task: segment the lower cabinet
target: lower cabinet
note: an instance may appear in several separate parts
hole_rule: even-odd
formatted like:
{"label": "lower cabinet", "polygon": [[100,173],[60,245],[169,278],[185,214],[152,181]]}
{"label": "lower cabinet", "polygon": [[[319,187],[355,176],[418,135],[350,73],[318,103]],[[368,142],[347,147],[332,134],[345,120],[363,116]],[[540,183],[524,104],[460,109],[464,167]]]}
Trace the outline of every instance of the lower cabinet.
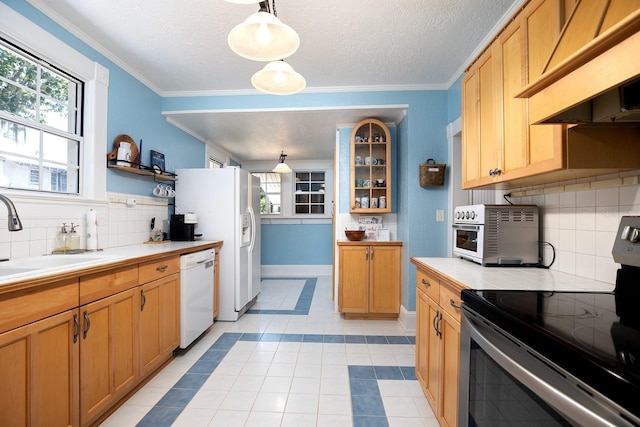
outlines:
{"label": "lower cabinet", "polygon": [[173,351],[179,344],[180,339],[179,332],[179,300],[180,296],[179,279],[179,274],[174,274],[164,278],[155,280],[139,287],[140,299],[140,350],[141,372],[143,376],[157,367],[170,357]]}
{"label": "lower cabinet", "polygon": [[401,275],[401,242],[339,242],[339,292],[338,297],[339,311],[345,313],[345,317],[397,317],[400,309]]}
{"label": "lower cabinet", "polygon": [[424,271],[418,269],[416,288],[416,375],[430,404],[442,426],[457,426],[458,406],[459,363],[460,337],[460,287],[443,280],[438,279]]}
{"label": "lower cabinet", "polygon": [[140,298],[138,289],[133,288],[80,307],[81,324],[80,351],[80,419],[83,426],[94,421],[103,413],[135,386],[140,376],[138,345],[138,330]]}
{"label": "lower cabinet", "polygon": [[79,348],[78,335],[78,309],[73,309],[0,334],[0,426],[75,426],[79,425],[79,414],[77,404],[79,392],[78,381]]}

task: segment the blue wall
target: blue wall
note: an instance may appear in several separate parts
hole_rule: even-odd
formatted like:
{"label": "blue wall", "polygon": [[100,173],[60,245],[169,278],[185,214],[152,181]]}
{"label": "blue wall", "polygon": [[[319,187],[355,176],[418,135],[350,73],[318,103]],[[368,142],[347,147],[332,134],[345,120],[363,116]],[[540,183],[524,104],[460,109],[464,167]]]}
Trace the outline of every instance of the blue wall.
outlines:
{"label": "blue wall", "polygon": [[262,239],[261,250],[262,265],[332,265],[332,224],[262,224],[261,229],[261,235]]}
{"label": "blue wall", "polygon": [[[205,150],[204,144],[167,122],[161,114],[162,98],[111,61],[68,32],[23,0],[2,0],[10,7],[92,60],[96,61],[108,69],[110,74],[108,96],[107,150],[104,155],[112,151],[114,138],[120,134],[128,134],[138,143],[143,139],[142,162],[149,164],[149,148],[165,154],[167,170],[171,171],[178,168],[199,167],[204,166]],[[151,178],[108,169],[107,174],[107,191],[144,195],[150,196],[155,185]]]}

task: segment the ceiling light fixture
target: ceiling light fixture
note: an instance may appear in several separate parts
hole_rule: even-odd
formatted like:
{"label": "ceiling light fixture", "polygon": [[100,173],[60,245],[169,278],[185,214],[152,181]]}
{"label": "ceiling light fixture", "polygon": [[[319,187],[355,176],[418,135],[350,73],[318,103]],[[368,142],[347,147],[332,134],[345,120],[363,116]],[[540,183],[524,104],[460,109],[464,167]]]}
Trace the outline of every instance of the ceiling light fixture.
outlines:
{"label": "ceiling light fixture", "polygon": [[259,0],[226,0],[227,2],[237,4],[253,4],[258,3],[261,1]]}
{"label": "ceiling light fixture", "polygon": [[[272,6],[269,5],[269,1],[259,1],[260,10],[250,16],[242,23],[234,27],[228,35],[228,45],[238,56],[257,61],[273,61],[286,58],[296,52],[300,43],[299,35],[290,27],[279,20],[275,9],[275,0],[272,0]],[[245,3],[248,1],[237,0],[232,2],[236,3],[240,2]]]}
{"label": "ceiling light fixture", "polygon": [[286,160],[287,155],[282,151],[281,155],[280,155],[278,164],[273,168],[272,172],[279,173],[288,173],[292,172],[291,168],[285,163],[285,158]]}
{"label": "ceiling light fixture", "polygon": [[296,72],[289,64],[282,60],[269,62],[262,70],[257,72],[252,76],[251,81],[252,85],[257,89],[265,93],[276,95],[290,95],[302,91],[306,85],[306,81],[303,76]]}

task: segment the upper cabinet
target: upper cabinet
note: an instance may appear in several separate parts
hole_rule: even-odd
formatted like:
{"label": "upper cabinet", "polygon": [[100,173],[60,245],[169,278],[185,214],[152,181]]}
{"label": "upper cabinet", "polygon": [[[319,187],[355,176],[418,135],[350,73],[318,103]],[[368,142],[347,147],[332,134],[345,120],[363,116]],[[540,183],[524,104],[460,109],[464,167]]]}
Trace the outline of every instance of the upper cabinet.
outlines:
{"label": "upper cabinet", "polygon": [[350,142],[350,213],[386,213],[391,212],[392,203],[391,184],[391,135],[387,126],[379,120],[371,118],[360,121],[352,130]]}
{"label": "upper cabinet", "polygon": [[532,0],[508,24],[470,67],[462,81],[462,123],[463,189],[487,186],[503,186],[549,182],[608,173],[621,169],[640,167],[640,149],[635,141],[640,135],[637,128],[603,129],[570,128],[564,124],[551,124],[535,125],[531,118],[529,100],[517,97],[529,83],[542,75],[561,35],[567,10],[572,7],[571,1],[555,0]]}

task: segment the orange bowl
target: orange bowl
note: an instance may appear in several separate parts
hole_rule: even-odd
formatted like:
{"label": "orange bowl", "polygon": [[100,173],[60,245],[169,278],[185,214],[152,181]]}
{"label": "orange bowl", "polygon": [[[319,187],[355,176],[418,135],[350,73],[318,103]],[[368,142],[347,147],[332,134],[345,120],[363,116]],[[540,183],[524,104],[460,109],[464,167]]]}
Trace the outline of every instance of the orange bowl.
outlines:
{"label": "orange bowl", "polygon": [[363,239],[365,232],[364,230],[345,230],[345,233],[348,240],[353,241],[359,241]]}

